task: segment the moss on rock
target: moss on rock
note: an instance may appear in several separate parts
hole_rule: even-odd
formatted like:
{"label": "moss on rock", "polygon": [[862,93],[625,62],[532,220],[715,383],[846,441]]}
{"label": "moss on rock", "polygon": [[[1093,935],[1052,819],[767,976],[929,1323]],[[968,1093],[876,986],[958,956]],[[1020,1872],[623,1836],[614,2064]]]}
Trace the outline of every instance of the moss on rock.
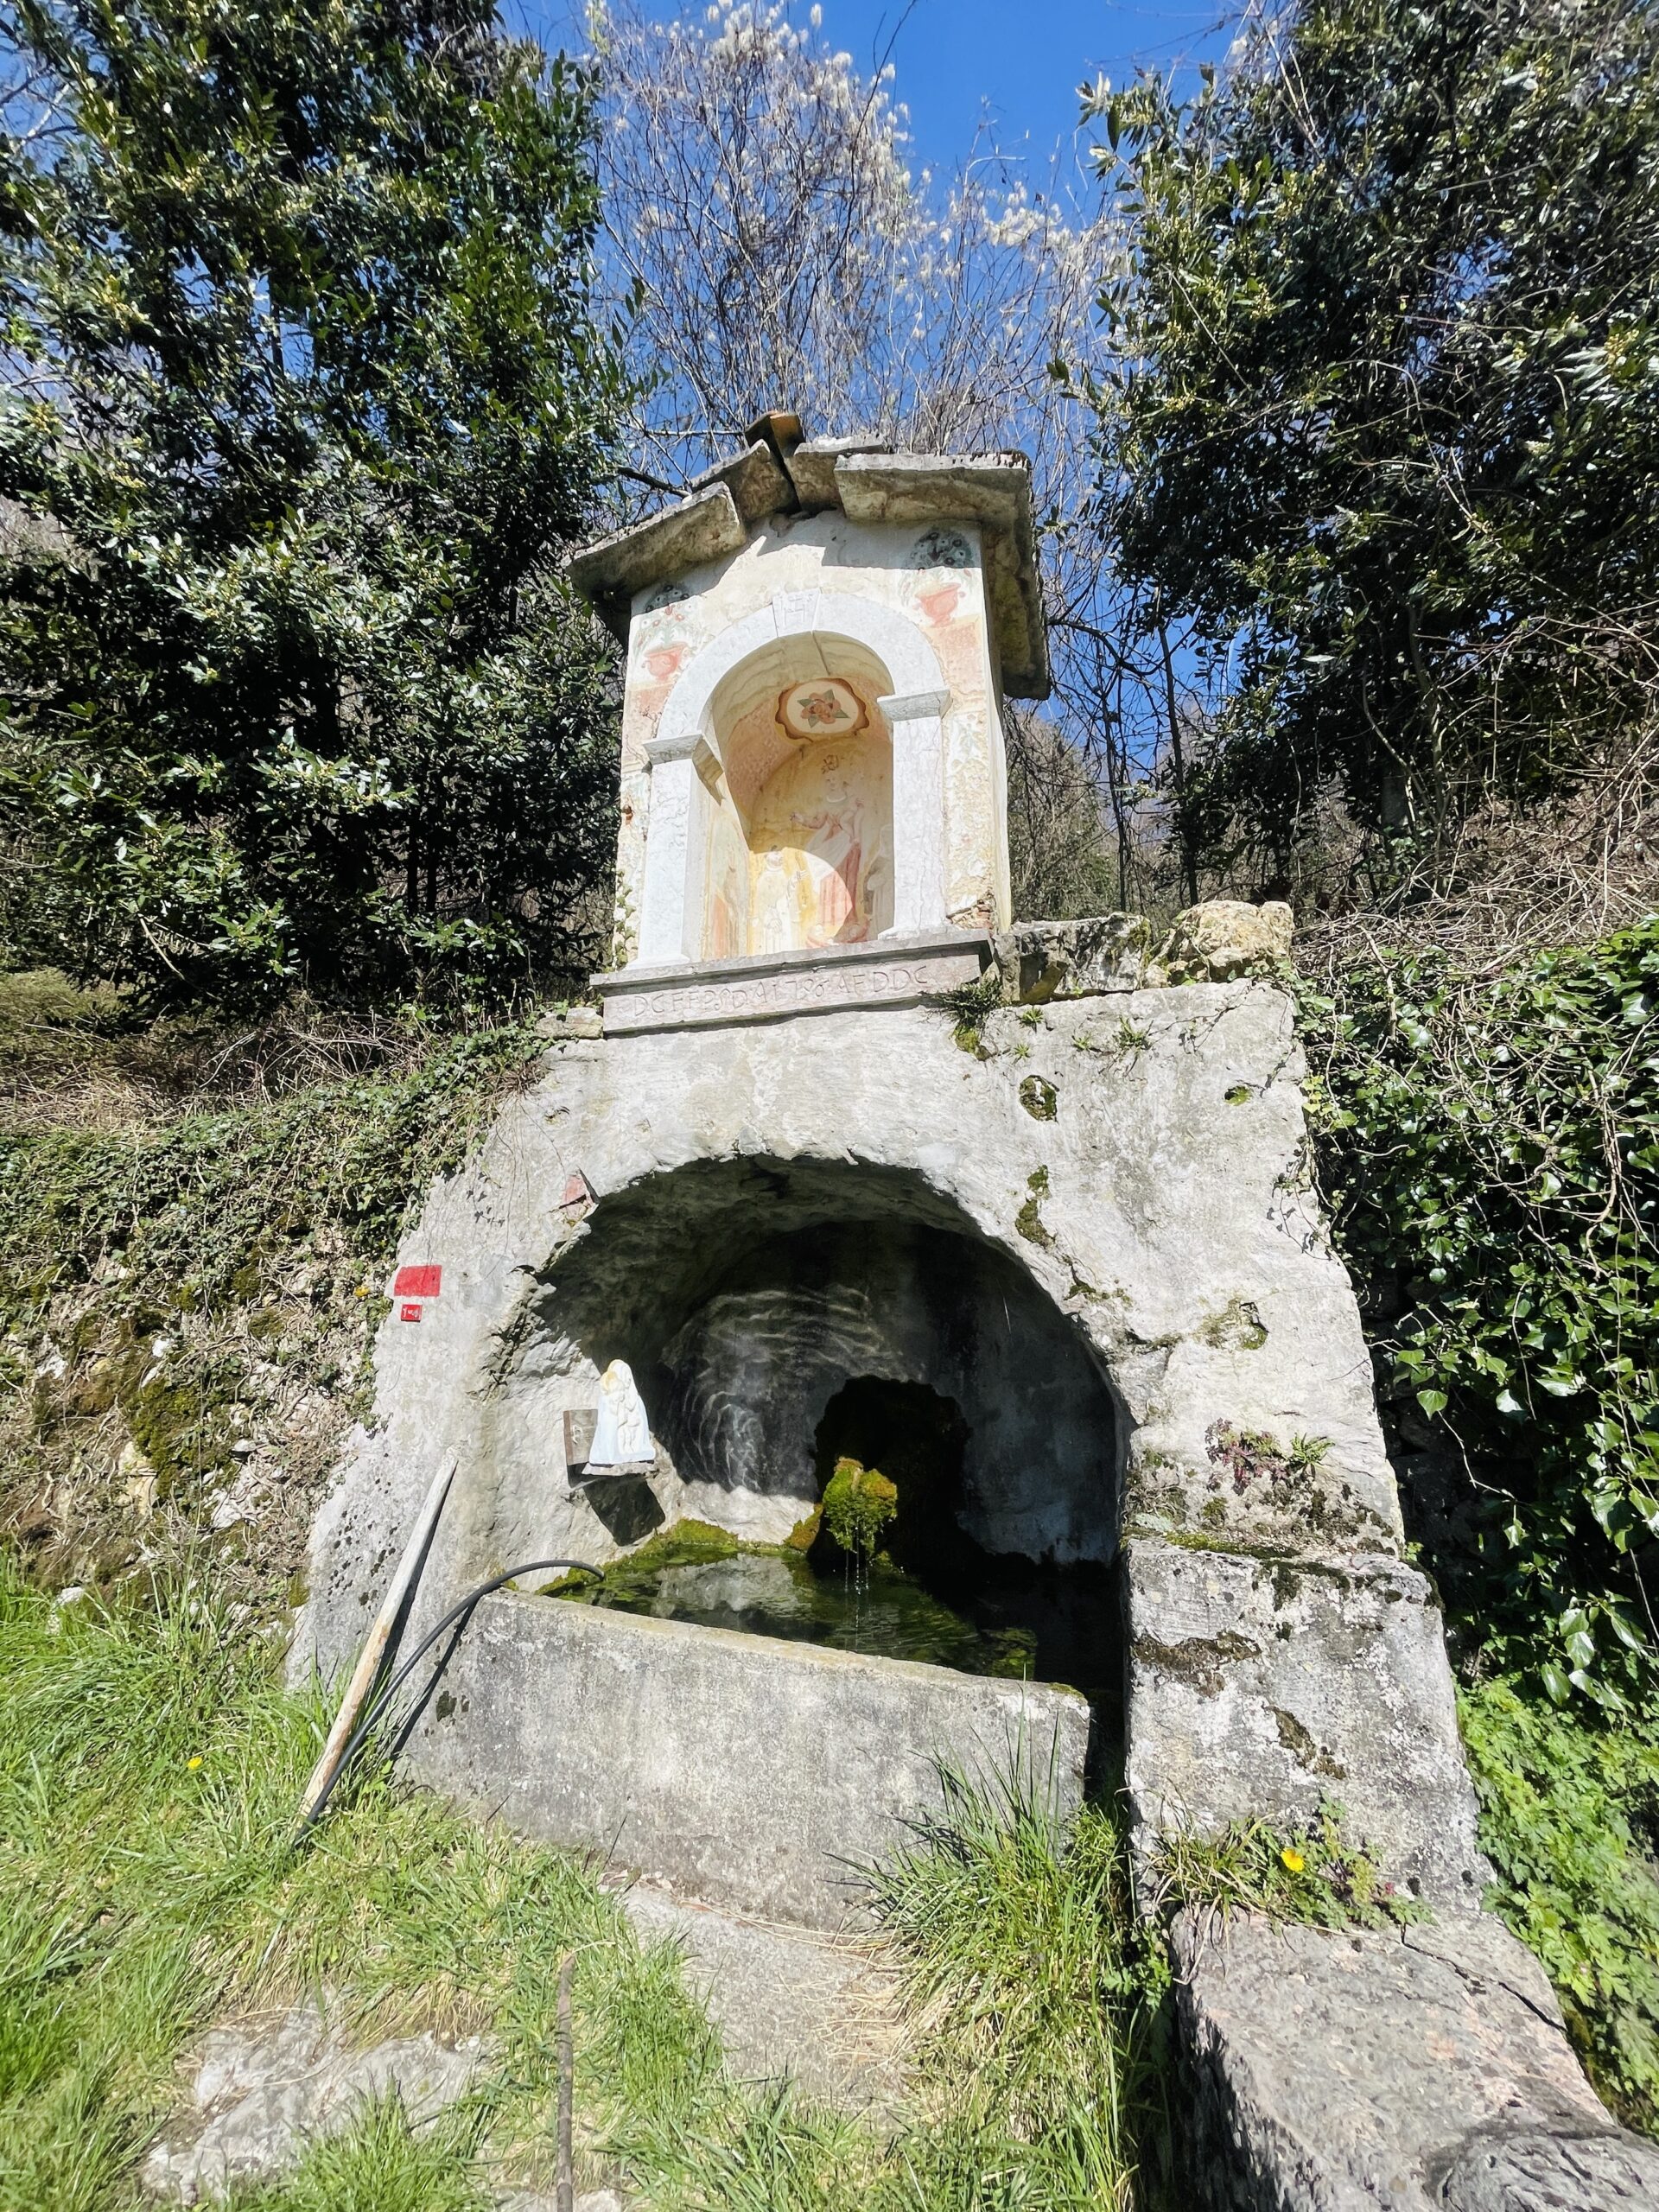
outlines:
{"label": "moss on rock", "polygon": [[868,1560],[874,1556],[883,1531],[898,1514],[898,1487],[878,1471],[867,1468],[855,1459],[840,1459],[825,1490],[822,1507],[823,1527],[845,1554]]}

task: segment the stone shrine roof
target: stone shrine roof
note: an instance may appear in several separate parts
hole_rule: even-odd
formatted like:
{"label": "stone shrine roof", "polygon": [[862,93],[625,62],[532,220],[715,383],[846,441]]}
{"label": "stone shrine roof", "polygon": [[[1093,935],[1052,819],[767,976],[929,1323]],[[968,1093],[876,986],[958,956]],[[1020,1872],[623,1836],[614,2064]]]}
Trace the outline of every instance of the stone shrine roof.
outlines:
{"label": "stone shrine roof", "polygon": [[804,440],[797,416],[774,411],[751,426],[746,449],[704,473],[678,503],[583,549],[570,559],[567,574],[624,645],[634,594],[741,550],[753,530],[772,516],[841,511],[854,523],[919,527],[953,522],[976,524],[984,544],[986,583],[1004,689],[1014,698],[1045,699],[1051,689],[1045,621],[1037,568],[1030,462],[1019,452],[945,457],[910,453],[866,437]]}

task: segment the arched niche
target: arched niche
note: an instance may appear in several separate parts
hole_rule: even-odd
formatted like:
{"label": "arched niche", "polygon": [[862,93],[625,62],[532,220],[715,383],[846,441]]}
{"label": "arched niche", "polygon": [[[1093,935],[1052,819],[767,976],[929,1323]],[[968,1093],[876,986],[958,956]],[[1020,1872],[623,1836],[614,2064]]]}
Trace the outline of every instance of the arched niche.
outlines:
{"label": "arched niche", "polygon": [[[934,649],[907,615],[852,594],[783,594],[713,639],[682,672],[646,749],[652,767],[638,962],[648,965],[819,950],[944,927],[943,718],[948,698]],[[840,717],[810,726],[815,697]]]}
{"label": "arched niche", "polygon": [[887,666],[857,641],[808,633],[777,639],[726,676],[710,702],[707,730],[720,771],[710,785],[702,956],[709,960],[810,950],[869,942],[894,926],[893,741],[880,702],[892,691]]}

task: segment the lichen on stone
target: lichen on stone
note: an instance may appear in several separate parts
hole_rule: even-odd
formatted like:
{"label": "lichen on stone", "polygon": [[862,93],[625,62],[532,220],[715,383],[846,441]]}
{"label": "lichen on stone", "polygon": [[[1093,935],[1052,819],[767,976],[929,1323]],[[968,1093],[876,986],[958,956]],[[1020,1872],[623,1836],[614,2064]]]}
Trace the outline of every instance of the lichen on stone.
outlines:
{"label": "lichen on stone", "polygon": [[1308,1729],[1294,1715],[1278,1707],[1270,1707],[1280,1743],[1304,1770],[1330,1780],[1346,1779],[1346,1769],[1320,1747]]}
{"label": "lichen on stone", "polygon": [[1207,1699],[1221,1695],[1230,1668],[1260,1656],[1260,1647],[1232,1630],[1211,1638],[1189,1637],[1171,1643],[1143,1633],[1133,1638],[1133,1656],[1139,1664],[1182,1681]]}
{"label": "lichen on stone", "polygon": [[1234,1351],[1257,1351],[1266,1344],[1269,1334],[1255,1302],[1241,1297],[1233,1297],[1220,1313],[1206,1322],[1201,1332],[1203,1341],[1214,1348]]}

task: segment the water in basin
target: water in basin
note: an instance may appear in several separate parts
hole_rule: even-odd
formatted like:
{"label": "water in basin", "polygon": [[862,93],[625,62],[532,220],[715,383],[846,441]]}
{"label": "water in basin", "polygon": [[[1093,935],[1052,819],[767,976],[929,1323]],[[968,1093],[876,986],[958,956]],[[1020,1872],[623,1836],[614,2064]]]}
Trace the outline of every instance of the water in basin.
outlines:
{"label": "water in basin", "polygon": [[619,1561],[600,1583],[563,1593],[609,1609],[819,1644],[866,1655],[923,1662],[974,1674],[1062,1681],[1097,1698],[1111,1683],[1116,1624],[1108,1569],[1098,1567],[1044,1568],[1021,1560],[986,1560],[971,1587],[951,1587],[948,1599],[880,1559],[860,1568],[842,1561],[823,1565],[803,1555],[749,1553],[698,1558],[651,1557]]}

